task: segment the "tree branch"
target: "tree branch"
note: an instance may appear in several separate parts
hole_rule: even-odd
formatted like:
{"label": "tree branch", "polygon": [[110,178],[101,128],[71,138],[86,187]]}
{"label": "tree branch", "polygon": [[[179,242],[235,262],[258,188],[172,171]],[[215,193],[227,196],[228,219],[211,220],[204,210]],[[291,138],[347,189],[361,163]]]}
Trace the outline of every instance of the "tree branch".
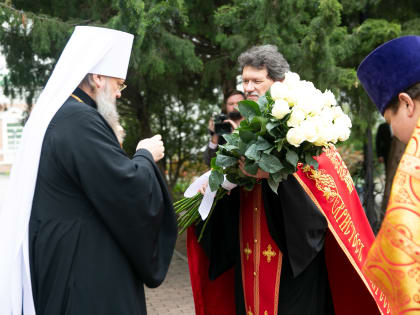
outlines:
{"label": "tree branch", "polygon": [[11,11],[17,15],[21,15],[23,19],[24,18],[28,17],[28,18],[36,20],[42,20],[66,25],[70,27],[73,27],[82,24],[86,25],[92,22],[92,20],[86,20],[78,21],[80,22],[74,24],[66,22],[56,18],[50,18],[42,16],[37,15],[34,13],[21,10],[19,10],[10,5],[6,3],[0,3],[0,7],[2,7],[10,11]]}

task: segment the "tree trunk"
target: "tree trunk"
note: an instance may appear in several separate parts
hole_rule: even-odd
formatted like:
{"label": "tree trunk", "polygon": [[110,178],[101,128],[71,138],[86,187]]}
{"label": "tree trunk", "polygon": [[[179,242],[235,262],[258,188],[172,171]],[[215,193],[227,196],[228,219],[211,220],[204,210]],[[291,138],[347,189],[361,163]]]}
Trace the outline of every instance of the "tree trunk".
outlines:
{"label": "tree trunk", "polygon": [[147,138],[152,136],[152,133],[150,123],[150,119],[149,114],[148,107],[145,103],[144,97],[143,97],[138,93],[136,93],[136,105],[135,103],[136,112],[137,120],[138,118],[140,128],[139,133],[140,138]]}
{"label": "tree trunk", "polygon": [[369,125],[366,130],[366,137],[364,147],[364,176],[365,182],[364,189],[364,193],[363,197],[364,203],[363,205],[369,222],[375,234],[378,228],[377,223],[377,216],[375,211],[374,188],[373,163],[373,154],[372,131]]}
{"label": "tree trunk", "polygon": [[386,180],[381,209],[378,220],[379,225],[381,224],[385,214],[391,190],[393,180],[400,161],[403,154],[405,150],[406,145],[400,141],[393,135],[391,146],[389,153],[387,166],[385,171],[386,173]]}

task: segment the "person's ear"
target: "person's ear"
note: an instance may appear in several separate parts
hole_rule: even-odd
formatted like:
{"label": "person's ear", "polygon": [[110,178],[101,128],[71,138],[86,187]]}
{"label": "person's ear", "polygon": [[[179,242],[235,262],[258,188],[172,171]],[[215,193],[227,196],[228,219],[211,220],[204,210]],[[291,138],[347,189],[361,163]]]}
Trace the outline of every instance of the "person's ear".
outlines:
{"label": "person's ear", "polygon": [[411,118],[414,114],[416,109],[416,105],[412,98],[406,93],[400,93],[398,96],[399,102],[401,104],[399,105],[404,107],[406,111],[407,115],[407,116]]}
{"label": "person's ear", "polygon": [[96,88],[98,89],[103,87],[105,84],[105,77],[101,75],[95,74],[93,74],[92,77],[94,83]]}

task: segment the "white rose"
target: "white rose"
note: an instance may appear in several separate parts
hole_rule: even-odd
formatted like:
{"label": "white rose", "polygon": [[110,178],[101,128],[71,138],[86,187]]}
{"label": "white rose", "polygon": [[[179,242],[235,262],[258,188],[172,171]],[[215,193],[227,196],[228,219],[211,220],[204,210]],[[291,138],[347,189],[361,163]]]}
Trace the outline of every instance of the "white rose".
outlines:
{"label": "white rose", "polygon": [[285,74],[285,78],[283,82],[289,89],[295,89],[298,85],[300,81],[300,78],[298,74],[293,72],[288,72]]}
{"label": "white rose", "polygon": [[292,128],[290,129],[289,129],[286,136],[286,140],[292,145],[296,147],[299,147],[301,143],[305,141],[305,138],[303,133],[301,129],[299,128]]}
{"label": "white rose", "polygon": [[281,100],[276,100],[273,106],[271,114],[276,118],[280,120],[290,112],[289,104],[285,101],[280,99]]}
{"label": "white rose", "polygon": [[325,121],[319,120],[316,126],[316,133],[317,137],[315,141],[313,143],[318,146],[326,146],[328,143],[333,141],[335,136],[334,129],[334,125]]}
{"label": "white rose", "polygon": [[276,101],[277,100],[283,99],[287,97],[289,93],[289,90],[287,86],[281,82],[277,81],[273,83],[270,89],[270,92],[272,99]]}
{"label": "white rose", "polygon": [[324,102],[323,95],[319,90],[315,90],[311,92],[310,107],[310,111],[312,114],[319,115],[324,107]]}
{"label": "white rose", "polygon": [[335,117],[334,116],[334,112],[328,107],[326,107],[322,109],[322,110],[319,114],[319,119],[321,119],[322,120],[324,124],[332,124]]}
{"label": "white rose", "polygon": [[298,127],[302,132],[305,140],[312,143],[313,142],[318,138],[317,134],[315,120],[310,117],[307,116],[306,120],[302,122],[300,126]]}
{"label": "white rose", "polygon": [[334,123],[340,125],[344,126],[342,127],[351,128],[352,126],[352,124],[350,119],[346,114],[342,113],[339,117],[334,120]]}
{"label": "white rose", "polygon": [[335,106],[337,103],[334,95],[330,90],[326,90],[323,94],[324,102],[325,105],[330,107],[331,106]]}
{"label": "white rose", "polygon": [[299,85],[298,83],[299,88],[301,91],[305,91],[310,94],[312,94],[316,89],[313,83],[309,81],[301,80],[303,81],[299,81]]}
{"label": "white rose", "polygon": [[293,107],[290,118],[287,123],[288,126],[291,127],[298,127],[304,121],[306,117],[305,113],[302,109],[297,107]]}
{"label": "white rose", "polygon": [[339,125],[338,132],[338,140],[341,141],[345,141],[349,138],[350,134],[350,129],[341,125]]}
{"label": "white rose", "polygon": [[340,117],[344,114],[341,107],[339,106],[332,106],[331,109],[332,113],[333,111],[334,120]]}
{"label": "white rose", "polygon": [[295,106],[299,108],[307,115],[310,113],[311,113],[312,108],[311,103],[312,105],[311,99],[311,95],[309,94],[305,94],[306,91],[305,90],[301,90],[299,95],[297,95],[297,100]]}

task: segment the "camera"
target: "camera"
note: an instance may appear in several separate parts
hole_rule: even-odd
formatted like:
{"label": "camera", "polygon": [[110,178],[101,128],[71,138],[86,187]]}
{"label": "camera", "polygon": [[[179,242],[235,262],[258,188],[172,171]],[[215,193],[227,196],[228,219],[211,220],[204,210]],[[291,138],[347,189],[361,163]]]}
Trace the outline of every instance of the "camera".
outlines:
{"label": "camera", "polygon": [[232,112],[231,112],[227,115],[223,113],[218,114],[214,115],[213,120],[214,122],[215,134],[219,135],[228,134],[232,132],[232,125],[228,122],[223,122],[228,119],[236,121],[237,120],[241,119],[242,117],[239,111],[234,111]]}
{"label": "camera", "polygon": [[214,123],[214,130],[215,134],[220,135],[227,134],[232,132],[232,127],[230,123],[228,122],[224,122],[228,117],[226,114],[222,113],[214,115],[213,119]]}

